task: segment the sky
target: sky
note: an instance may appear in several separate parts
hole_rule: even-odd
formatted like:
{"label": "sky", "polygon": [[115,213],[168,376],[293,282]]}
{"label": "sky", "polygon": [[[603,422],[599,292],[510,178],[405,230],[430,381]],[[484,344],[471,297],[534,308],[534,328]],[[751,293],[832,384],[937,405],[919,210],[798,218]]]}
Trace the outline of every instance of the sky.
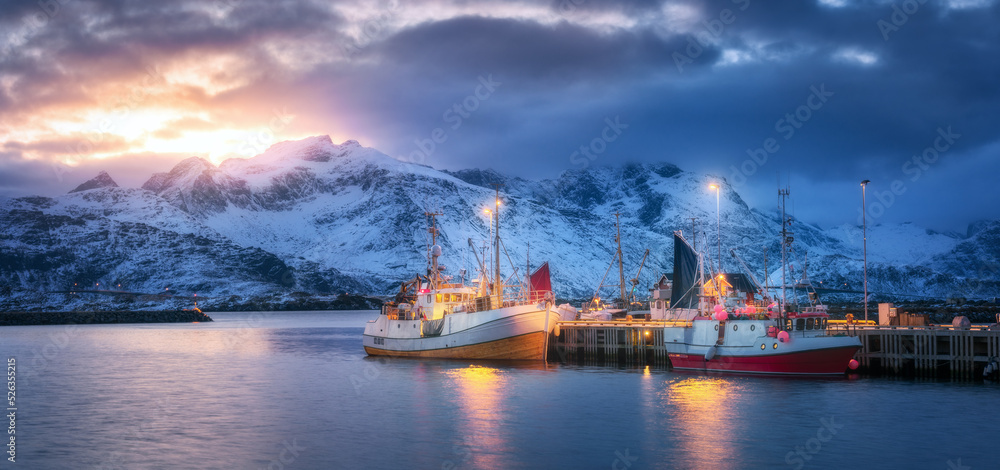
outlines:
{"label": "sky", "polygon": [[964,233],[969,222],[1000,217],[1000,47],[1000,2],[995,0],[889,1],[818,0],[616,1],[590,0],[514,1],[411,1],[277,2],[257,0],[152,1],[21,0],[0,2],[0,196],[58,195],[106,169],[121,186],[139,187],[150,175],[195,154],[214,161],[257,155],[275,142],[327,134],[336,142],[353,139],[399,159],[443,169],[488,168],[527,178],[553,178],[568,170],[621,165],[626,162],[667,162],[724,179],[751,205],[767,211],[776,207],[778,185],[791,187],[796,217],[826,227],[861,223],[861,181],[867,179],[868,224],[912,222],[934,230]]}

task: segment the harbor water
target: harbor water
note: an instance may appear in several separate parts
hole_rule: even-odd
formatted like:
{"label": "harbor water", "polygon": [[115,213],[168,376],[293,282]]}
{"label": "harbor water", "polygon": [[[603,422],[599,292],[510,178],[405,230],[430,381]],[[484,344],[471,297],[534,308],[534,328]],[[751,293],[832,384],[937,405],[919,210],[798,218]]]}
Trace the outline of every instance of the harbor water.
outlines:
{"label": "harbor water", "polygon": [[855,377],[821,379],[714,375],[673,372],[667,369],[590,365],[367,358],[361,346],[362,326],[378,312],[288,312],[214,313],[212,323],[1,327],[0,354],[16,361],[16,462],[0,460],[0,469],[191,468],[278,469],[348,468],[495,469],[539,468],[594,469],[888,468],[1000,468],[996,450],[1000,386],[989,383]]}

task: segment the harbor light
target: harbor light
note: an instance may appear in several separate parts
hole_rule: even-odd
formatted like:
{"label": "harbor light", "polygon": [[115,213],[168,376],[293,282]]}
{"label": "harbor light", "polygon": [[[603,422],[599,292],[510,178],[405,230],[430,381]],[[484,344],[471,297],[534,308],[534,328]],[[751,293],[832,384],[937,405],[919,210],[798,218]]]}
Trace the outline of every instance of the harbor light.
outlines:
{"label": "harbor light", "polygon": [[870,181],[871,180],[866,179],[861,182],[861,186],[863,198],[862,212],[863,218],[863,255],[864,263],[863,267],[864,277],[864,305],[865,321],[868,322],[868,292],[867,269],[867,246],[866,213],[867,209],[866,202],[866,188]]}

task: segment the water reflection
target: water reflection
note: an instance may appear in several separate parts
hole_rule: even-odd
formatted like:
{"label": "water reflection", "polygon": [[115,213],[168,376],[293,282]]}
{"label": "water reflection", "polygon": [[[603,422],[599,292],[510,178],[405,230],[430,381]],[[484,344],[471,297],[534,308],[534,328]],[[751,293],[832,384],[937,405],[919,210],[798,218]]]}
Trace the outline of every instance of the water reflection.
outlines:
{"label": "water reflection", "polygon": [[734,408],[740,401],[734,383],[727,379],[712,377],[690,377],[671,383],[665,393],[667,404],[672,411],[671,421],[676,425],[677,432],[672,436],[678,453],[684,454],[683,460],[695,464],[700,468],[726,469],[738,467],[732,444],[737,436],[733,436]]}
{"label": "water reflection", "polygon": [[501,369],[476,365],[472,365],[464,368],[449,370],[447,375],[453,383],[458,394],[460,412],[463,418],[458,427],[459,440],[452,449],[456,467],[487,468],[501,468],[501,456],[507,451],[508,444],[504,435],[504,424],[506,403],[505,388],[508,384],[507,373]]}

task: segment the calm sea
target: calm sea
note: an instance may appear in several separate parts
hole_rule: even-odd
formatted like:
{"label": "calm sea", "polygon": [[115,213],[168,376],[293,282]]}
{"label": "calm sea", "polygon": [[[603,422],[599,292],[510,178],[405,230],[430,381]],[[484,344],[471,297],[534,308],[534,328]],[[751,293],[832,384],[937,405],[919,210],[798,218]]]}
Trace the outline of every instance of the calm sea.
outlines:
{"label": "calm sea", "polygon": [[864,378],[804,379],[703,375],[642,368],[366,358],[360,343],[364,323],[378,312],[211,313],[216,322],[195,324],[0,327],[1,359],[16,358],[16,463],[0,460],[0,469],[137,468],[312,469],[318,468],[377,469],[551,468],[582,469],[699,468],[921,468],[947,470],[999,468],[1000,385]]}

